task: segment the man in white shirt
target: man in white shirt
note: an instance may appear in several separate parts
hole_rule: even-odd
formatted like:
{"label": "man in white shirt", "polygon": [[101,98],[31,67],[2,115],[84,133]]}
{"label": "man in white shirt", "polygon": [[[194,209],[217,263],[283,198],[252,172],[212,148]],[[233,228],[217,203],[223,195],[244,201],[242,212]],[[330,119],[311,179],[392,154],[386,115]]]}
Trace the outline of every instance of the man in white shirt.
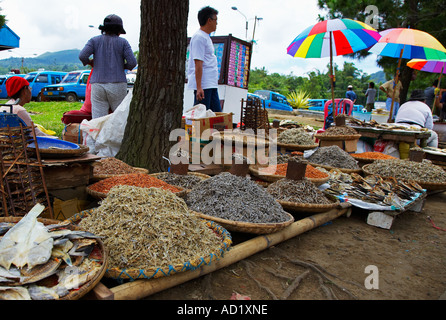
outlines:
{"label": "man in white shirt", "polygon": [[410,97],[409,101],[400,106],[397,114],[395,119],[395,123],[400,124],[407,127],[412,126],[429,129],[431,135],[427,142],[428,146],[438,148],[438,135],[433,129],[434,126],[432,112],[429,106],[425,102],[426,98],[423,90],[413,90]]}
{"label": "man in white shirt", "polygon": [[190,43],[190,53],[188,69],[188,90],[194,90],[194,105],[203,104],[209,109],[215,112],[222,112],[218,92],[218,63],[213,43],[210,37],[211,33],[216,31],[217,25],[217,19],[218,11],[208,6],[201,9],[198,14],[198,20],[201,28],[192,36]]}

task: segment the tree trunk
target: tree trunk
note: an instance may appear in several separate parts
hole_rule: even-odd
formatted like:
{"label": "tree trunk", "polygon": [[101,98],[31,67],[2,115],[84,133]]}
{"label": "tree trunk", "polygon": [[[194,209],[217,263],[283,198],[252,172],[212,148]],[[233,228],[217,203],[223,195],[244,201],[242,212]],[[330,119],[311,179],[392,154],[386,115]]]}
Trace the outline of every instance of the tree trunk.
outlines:
{"label": "tree trunk", "polygon": [[185,78],[185,71],[187,40],[187,23],[189,7],[189,1],[181,0],[158,1],[154,0],[141,0],[141,25],[139,51],[138,72],[133,91],[133,97],[130,106],[128,119],[121,148],[116,157],[133,166],[145,168],[152,172],[158,172],[167,171],[168,163],[162,156],[169,157],[170,149],[177,141],[169,141],[169,136],[172,130],[180,128],[182,115]]}

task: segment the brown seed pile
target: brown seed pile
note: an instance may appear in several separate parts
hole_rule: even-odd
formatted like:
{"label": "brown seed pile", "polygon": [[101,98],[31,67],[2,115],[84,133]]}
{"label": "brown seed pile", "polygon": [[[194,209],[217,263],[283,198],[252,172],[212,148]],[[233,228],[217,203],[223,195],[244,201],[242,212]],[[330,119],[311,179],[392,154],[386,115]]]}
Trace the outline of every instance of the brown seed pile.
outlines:
{"label": "brown seed pile", "polygon": [[93,175],[107,175],[111,174],[115,175],[120,174],[126,174],[135,173],[138,171],[133,167],[120,160],[113,157],[108,157],[96,162],[93,169]]}
{"label": "brown seed pile", "polygon": [[267,188],[267,192],[273,196],[276,200],[280,200],[289,202],[305,204],[331,204],[330,200],[309,180],[303,180],[297,181],[284,178],[271,184]]}

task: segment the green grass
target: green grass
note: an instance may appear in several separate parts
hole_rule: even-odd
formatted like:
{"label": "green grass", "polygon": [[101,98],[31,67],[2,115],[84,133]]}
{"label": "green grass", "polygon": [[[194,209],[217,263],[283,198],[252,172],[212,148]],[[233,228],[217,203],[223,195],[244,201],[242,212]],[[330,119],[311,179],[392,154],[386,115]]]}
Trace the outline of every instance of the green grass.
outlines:
{"label": "green grass", "polygon": [[[33,121],[36,124],[42,125],[46,129],[55,131],[57,136],[60,138],[62,137],[62,133],[65,126],[61,120],[63,113],[68,111],[81,109],[83,102],[77,102],[71,103],[63,101],[52,101],[50,102],[30,102],[24,106],[30,114]],[[8,100],[2,100],[0,103],[4,104]]]}

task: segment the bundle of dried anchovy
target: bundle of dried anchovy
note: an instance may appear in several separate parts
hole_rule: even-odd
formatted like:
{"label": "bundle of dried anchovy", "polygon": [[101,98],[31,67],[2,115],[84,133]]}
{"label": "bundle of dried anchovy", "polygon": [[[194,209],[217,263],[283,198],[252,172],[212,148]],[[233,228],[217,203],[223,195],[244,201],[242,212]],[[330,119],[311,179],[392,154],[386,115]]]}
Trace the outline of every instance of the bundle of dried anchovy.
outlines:
{"label": "bundle of dried anchovy", "polygon": [[199,176],[193,175],[179,175],[174,173],[170,173],[166,172],[158,175],[156,177],[161,180],[171,185],[178,186],[187,189],[191,189],[200,182],[203,180]]}
{"label": "bundle of dried anchovy", "polygon": [[99,160],[101,161],[96,162],[93,168],[93,175],[112,174],[127,174],[139,172],[136,169],[131,166],[120,160],[113,157],[109,157],[107,158]]}
{"label": "bundle of dried anchovy", "polygon": [[299,145],[314,145],[315,141],[312,135],[301,128],[294,128],[286,130],[279,135],[277,139],[278,143],[288,144]]}
{"label": "bundle of dried anchovy", "polygon": [[307,158],[307,160],[315,164],[325,165],[337,168],[352,169],[358,169],[360,168],[357,161],[348,153],[337,146],[333,145],[334,146],[322,147],[318,148],[312,155]]}
{"label": "bundle of dried anchovy", "polygon": [[323,132],[318,134],[318,135],[323,136],[330,136],[349,135],[355,135],[359,133],[353,128],[346,126],[334,126],[328,128]]}
{"label": "bundle of dried anchovy", "polygon": [[82,219],[79,225],[82,229],[102,237],[105,245],[109,251],[109,268],[128,268],[145,269],[149,267],[157,267],[164,268],[170,265],[182,264],[193,259],[205,256],[212,252],[219,252],[222,240],[207,226],[205,221],[190,211],[184,201],[169,191],[158,188],[142,188],[123,185],[112,188],[107,197],[102,202],[99,208],[91,215]]}
{"label": "bundle of dried anchovy", "polygon": [[373,163],[367,166],[368,171],[374,174],[385,177],[393,177],[397,179],[414,180],[414,181],[430,183],[446,183],[446,172],[440,167],[424,161],[422,162],[407,161],[398,159],[392,159],[390,160],[377,160]]}
{"label": "bundle of dried anchovy", "polygon": [[251,180],[246,178],[233,175],[227,172],[225,172],[201,182],[187,195],[186,202],[192,210],[211,216],[229,220],[253,223],[280,223],[288,220],[288,215],[277,201],[261,187]]}
{"label": "bundle of dried anchovy", "polygon": [[325,196],[323,192],[318,189],[311,181],[307,180],[303,180],[297,181],[284,178],[286,179],[281,179],[271,184],[267,188],[267,192],[273,196],[276,200],[280,200],[289,202],[307,204],[331,204],[330,200]]}

